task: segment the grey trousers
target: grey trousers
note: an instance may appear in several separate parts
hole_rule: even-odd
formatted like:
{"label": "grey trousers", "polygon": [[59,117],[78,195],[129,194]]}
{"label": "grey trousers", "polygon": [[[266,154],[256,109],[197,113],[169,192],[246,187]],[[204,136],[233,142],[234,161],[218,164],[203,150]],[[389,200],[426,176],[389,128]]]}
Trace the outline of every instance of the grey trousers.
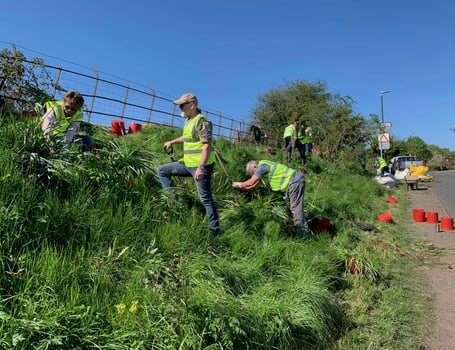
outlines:
{"label": "grey trousers", "polygon": [[290,202],[290,209],[293,215],[295,225],[301,227],[307,227],[306,220],[304,214],[304,202],[305,182],[305,178],[303,177],[300,179],[290,184],[287,191],[287,196]]}

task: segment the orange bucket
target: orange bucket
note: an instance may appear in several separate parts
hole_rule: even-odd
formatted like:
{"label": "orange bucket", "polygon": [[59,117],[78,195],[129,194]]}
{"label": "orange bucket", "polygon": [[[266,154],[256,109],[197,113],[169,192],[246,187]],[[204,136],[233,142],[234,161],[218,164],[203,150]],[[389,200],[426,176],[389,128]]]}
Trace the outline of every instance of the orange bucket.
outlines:
{"label": "orange bucket", "polygon": [[433,224],[437,224],[439,222],[438,213],[439,212],[427,212],[426,222],[429,223]]}
{"label": "orange bucket", "polygon": [[426,214],[424,209],[418,208],[417,209],[413,209],[413,211],[412,213],[414,221],[419,222],[425,222],[426,220]]}
{"label": "orange bucket", "polygon": [[390,213],[388,212],[384,212],[384,213],[380,215],[377,217],[377,221],[384,222],[393,223],[393,219]]}
{"label": "orange bucket", "polygon": [[441,217],[440,229],[443,230],[454,230],[453,218],[451,217]]}
{"label": "orange bucket", "polygon": [[387,202],[390,203],[397,203],[396,197],[395,199],[394,197],[389,195],[387,198]]}
{"label": "orange bucket", "polygon": [[111,122],[111,133],[120,136],[122,136],[126,134],[125,129],[125,125],[123,120],[114,120],[112,121]]}
{"label": "orange bucket", "polygon": [[139,132],[143,131],[142,130],[142,125],[137,123],[132,122],[132,123],[129,124],[128,134]]}

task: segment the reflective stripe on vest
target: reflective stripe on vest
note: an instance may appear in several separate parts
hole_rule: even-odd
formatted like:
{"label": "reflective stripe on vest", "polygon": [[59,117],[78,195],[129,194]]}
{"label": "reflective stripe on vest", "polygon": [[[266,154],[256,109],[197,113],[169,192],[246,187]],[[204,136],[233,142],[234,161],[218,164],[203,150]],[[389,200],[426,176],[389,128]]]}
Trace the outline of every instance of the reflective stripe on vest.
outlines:
{"label": "reflective stripe on vest", "polygon": [[269,165],[270,169],[266,177],[261,179],[264,184],[270,187],[273,191],[277,191],[284,192],[286,191],[289,185],[290,181],[294,174],[295,170],[284,165],[279,163],[263,160],[258,163],[260,165],[264,164]]}
{"label": "reflective stripe on vest", "polygon": [[[184,162],[187,167],[197,167],[200,163],[201,156],[203,147],[204,144],[200,141],[199,136],[197,131],[197,127],[201,121],[207,121],[202,114],[198,114],[197,116],[191,119],[186,121],[183,129],[184,147]],[[205,164],[206,166],[215,162],[215,154],[211,151],[209,158]]]}
{"label": "reflective stripe on vest", "polygon": [[51,126],[52,134],[53,136],[60,137],[65,136],[70,126],[73,122],[80,122],[83,120],[82,117],[83,114],[81,109],[75,112],[71,118],[67,118],[64,112],[63,107],[63,101],[54,101],[52,102],[45,102],[46,110],[52,108],[53,110],[55,119],[55,123]]}

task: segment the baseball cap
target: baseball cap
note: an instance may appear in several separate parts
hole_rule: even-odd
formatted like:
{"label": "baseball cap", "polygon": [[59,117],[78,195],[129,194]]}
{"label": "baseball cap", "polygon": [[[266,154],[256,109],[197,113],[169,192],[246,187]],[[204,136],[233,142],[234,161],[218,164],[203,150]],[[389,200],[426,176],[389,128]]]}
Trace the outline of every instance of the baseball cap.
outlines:
{"label": "baseball cap", "polygon": [[182,95],[181,94],[180,98],[172,102],[177,105],[178,105],[190,102],[194,102],[193,101],[197,103],[198,102],[197,98],[194,94],[190,93],[186,93]]}

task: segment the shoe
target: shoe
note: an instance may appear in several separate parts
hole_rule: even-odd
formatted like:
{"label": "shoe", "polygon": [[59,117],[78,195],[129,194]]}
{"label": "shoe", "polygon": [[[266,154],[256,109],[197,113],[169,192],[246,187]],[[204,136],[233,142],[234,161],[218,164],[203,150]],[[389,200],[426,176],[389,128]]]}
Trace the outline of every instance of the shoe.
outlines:
{"label": "shoe", "polygon": [[221,230],[219,229],[213,229],[215,230],[210,230],[210,233],[212,237],[216,237],[220,235],[221,235]]}

